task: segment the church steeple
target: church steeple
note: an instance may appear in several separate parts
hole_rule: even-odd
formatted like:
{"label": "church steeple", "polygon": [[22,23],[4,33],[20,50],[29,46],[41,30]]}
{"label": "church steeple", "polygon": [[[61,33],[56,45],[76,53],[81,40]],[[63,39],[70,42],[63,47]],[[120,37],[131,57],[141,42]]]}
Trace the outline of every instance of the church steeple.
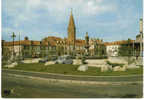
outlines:
{"label": "church steeple", "polygon": [[71,11],[69,22],[68,28],[75,28],[74,17],[73,19],[72,8]]}
{"label": "church steeple", "polygon": [[68,32],[68,38],[69,44],[75,45],[76,34],[76,30],[73,16],[72,12],[72,8],[71,10],[70,19],[69,18],[68,30],[67,28]]}

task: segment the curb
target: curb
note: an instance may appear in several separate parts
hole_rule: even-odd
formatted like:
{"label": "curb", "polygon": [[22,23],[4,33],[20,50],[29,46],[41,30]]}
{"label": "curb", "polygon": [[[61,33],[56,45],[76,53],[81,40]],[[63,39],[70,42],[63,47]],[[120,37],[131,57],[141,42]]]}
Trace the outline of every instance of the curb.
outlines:
{"label": "curb", "polygon": [[132,84],[130,85],[135,84],[142,84],[142,81],[128,82],[110,82],[102,81],[104,82],[92,81],[83,81],[73,80],[69,80],[55,79],[46,78],[36,77],[24,75],[10,74],[6,74],[9,76],[20,78],[26,78],[31,79],[38,80],[42,81],[40,80],[47,81],[50,83],[59,83],[57,82],[62,83],[67,83],[72,84],[70,83],[78,84],[82,84],[80,85],[85,84],[90,84],[93,85],[91,84],[98,85],[125,85]]}
{"label": "curb", "polygon": [[2,70],[15,71],[22,72],[26,72],[30,73],[28,72],[33,73],[46,74],[53,75],[64,76],[77,77],[129,77],[140,76],[144,76],[140,74],[136,75],[127,75],[113,76],[96,76],[82,75],[70,75],[58,74],[52,73],[42,72],[28,71],[20,70],[6,69],[2,69]]}

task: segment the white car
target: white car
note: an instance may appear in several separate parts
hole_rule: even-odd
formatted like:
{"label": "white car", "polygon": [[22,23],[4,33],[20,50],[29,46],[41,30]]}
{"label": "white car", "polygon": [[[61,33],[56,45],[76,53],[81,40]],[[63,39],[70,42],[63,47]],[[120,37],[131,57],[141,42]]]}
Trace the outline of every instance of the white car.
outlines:
{"label": "white car", "polygon": [[73,61],[70,56],[66,55],[58,57],[58,60],[57,58],[56,63],[61,64],[72,64],[73,62]]}

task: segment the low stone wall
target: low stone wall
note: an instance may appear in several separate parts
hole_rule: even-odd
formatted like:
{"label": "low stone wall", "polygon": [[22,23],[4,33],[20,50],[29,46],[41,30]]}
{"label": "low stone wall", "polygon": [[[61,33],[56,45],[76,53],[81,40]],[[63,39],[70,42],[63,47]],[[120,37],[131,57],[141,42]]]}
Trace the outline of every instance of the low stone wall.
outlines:
{"label": "low stone wall", "polygon": [[138,57],[136,60],[136,57],[108,57],[108,61],[110,61],[112,63],[124,64],[128,64],[128,59],[129,61],[134,63],[135,62],[139,64],[140,65],[142,65],[143,60],[142,57]]}
{"label": "low stone wall", "polygon": [[23,60],[23,63],[38,63],[40,59],[41,61],[41,58],[35,58],[33,59],[29,59]]}
{"label": "low stone wall", "polygon": [[122,64],[126,64],[127,65],[128,64],[128,60],[132,63],[136,62],[136,65],[142,65],[143,61],[142,57],[138,57],[136,60],[136,57],[108,57],[108,59],[88,59],[85,61],[89,64],[87,64],[88,66],[97,67],[102,67],[102,66],[107,64],[107,60],[108,61],[112,63]]}
{"label": "low stone wall", "polygon": [[107,59],[87,59],[86,61],[88,64],[88,66],[97,67],[101,67],[102,65],[106,65],[107,63]]}
{"label": "low stone wall", "polygon": [[137,59],[137,63],[135,64],[139,65],[143,65],[144,60],[143,57],[138,57]]}
{"label": "low stone wall", "polygon": [[73,61],[73,65],[81,65],[82,63],[81,59],[74,59]]}
{"label": "low stone wall", "polygon": [[[128,57],[108,57],[108,61],[112,63],[125,64],[129,63],[128,62]],[[131,57],[130,59],[132,59]]]}

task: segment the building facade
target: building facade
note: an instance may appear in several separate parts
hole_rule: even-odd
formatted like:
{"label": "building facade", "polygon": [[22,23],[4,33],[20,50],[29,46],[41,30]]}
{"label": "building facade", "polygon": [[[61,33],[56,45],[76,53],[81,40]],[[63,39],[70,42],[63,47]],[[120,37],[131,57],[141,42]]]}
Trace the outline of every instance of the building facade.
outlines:
{"label": "building facade", "polygon": [[144,42],[143,39],[143,19],[140,19],[139,24],[140,24],[139,27],[140,28],[139,31],[140,29],[138,36],[137,34],[135,43],[137,47],[139,50],[139,56],[143,56],[143,52],[144,48],[143,43]]}
{"label": "building facade", "polygon": [[[70,55],[74,56],[78,54],[79,55],[97,56],[101,56],[105,55],[110,56],[119,56],[120,49],[123,47],[126,48],[126,47],[130,47],[131,51],[133,56],[139,56],[142,54],[143,48],[143,22],[141,18],[140,21],[140,34],[137,34],[135,42],[134,40],[130,40],[129,44],[127,40],[126,40],[111,42],[103,42],[103,40],[94,38],[90,38],[88,35],[88,31],[85,36],[85,40],[80,39],[76,39],[76,28],[73,15],[71,10],[67,32],[68,37],[67,38],[63,38],[52,36],[45,37],[45,38],[40,41],[37,41],[29,40],[28,37],[25,37],[24,40],[11,42],[2,41],[2,54],[6,55],[7,54],[12,55],[13,51],[15,56],[22,56],[26,58],[31,57],[45,57],[51,55],[55,55],[59,56],[64,55]],[[128,51],[127,49],[126,51]],[[8,52],[10,53],[7,53]]]}
{"label": "building facade", "polygon": [[[67,38],[63,38],[52,36],[46,37],[40,41],[37,41],[29,40],[28,37],[25,37],[25,39],[20,41],[8,42],[4,42],[4,48],[9,48],[10,52],[14,52],[15,55],[21,55],[26,58],[27,57],[44,57],[50,55],[59,55],[57,56],[66,55],[70,55],[74,56],[78,54],[79,55],[89,55],[91,56],[103,54],[105,50],[103,50],[103,52],[100,51],[104,45],[103,45],[102,41],[98,40],[94,39],[96,40],[89,39],[88,33],[86,33],[86,35],[85,40],[80,39],[76,39],[76,28],[73,15],[71,10],[69,21],[69,22],[67,30]],[[97,52],[99,53],[96,53]]]}

